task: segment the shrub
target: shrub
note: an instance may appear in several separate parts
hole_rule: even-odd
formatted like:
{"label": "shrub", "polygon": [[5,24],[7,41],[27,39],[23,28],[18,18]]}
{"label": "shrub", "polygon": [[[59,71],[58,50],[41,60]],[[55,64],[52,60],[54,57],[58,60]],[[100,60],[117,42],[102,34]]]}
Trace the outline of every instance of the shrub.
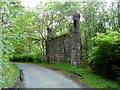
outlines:
{"label": "shrub", "polygon": [[11,61],[15,62],[19,61],[20,57],[17,53],[16,55],[10,55],[9,57],[9,61]]}
{"label": "shrub", "polygon": [[42,52],[36,52],[33,54],[19,54],[21,55],[17,54],[11,55],[9,56],[9,60],[13,62],[42,62],[44,60],[44,56],[40,53]]}
{"label": "shrub", "polygon": [[97,45],[94,49],[93,47],[93,51],[90,57],[91,61],[91,66],[94,72],[98,74],[107,78],[114,79],[118,78],[117,79],[120,77],[119,74],[120,76],[120,37],[119,39],[120,35],[118,32],[114,31],[109,31],[106,33],[97,34],[97,38],[96,36],[95,41]]}
{"label": "shrub", "polygon": [[16,55],[11,55],[9,58],[10,61],[15,62],[33,62],[34,60],[34,59],[32,54],[24,54],[18,55],[20,54],[14,54]]}
{"label": "shrub", "polygon": [[40,62],[44,61],[44,57],[41,51],[36,50],[35,54],[34,55],[34,62]]}

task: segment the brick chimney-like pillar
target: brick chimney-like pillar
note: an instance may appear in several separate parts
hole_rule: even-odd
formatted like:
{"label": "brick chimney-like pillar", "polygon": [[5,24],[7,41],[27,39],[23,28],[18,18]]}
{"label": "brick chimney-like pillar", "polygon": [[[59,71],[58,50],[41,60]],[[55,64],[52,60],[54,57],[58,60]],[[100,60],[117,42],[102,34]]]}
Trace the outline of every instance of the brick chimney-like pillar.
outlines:
{"label": "brick chimney-like pillar", "polygon": [[72,55],[71,62],[72,64],[76,65],[80,65],[81,63],[81,53],[82,47],[81,49],[82,46],[81,41],[80,28],[80,23],[79,25],[80,18],[80,14],[76,13],[78,14],[73,15],[73,26],[74,28],[73,33],[72,37],[73,35],[72,42],[72,53],[71,57]]}

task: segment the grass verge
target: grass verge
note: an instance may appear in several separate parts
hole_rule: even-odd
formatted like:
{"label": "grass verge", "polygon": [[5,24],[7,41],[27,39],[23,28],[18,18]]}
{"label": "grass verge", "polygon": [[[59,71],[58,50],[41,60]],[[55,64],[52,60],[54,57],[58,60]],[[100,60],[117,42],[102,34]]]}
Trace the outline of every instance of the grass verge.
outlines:
{"label": "grass verge", "polygon": [[88,85],[92,87],[93,88],[120,88],[120,82],[116,81],[112,81],[104,78],[98,75],[92,73],[92,71],[90,69],[80,68],[77,67],[67,63],[55,64],[41,63],[33,63],[29,62],[27,63],[34,64],[44,66],[50,67],[56,69],[60,70],[64,72],[68,72],[66,73],[70,76],[78,74],[77,75],[78,77],[76,78],[78,78]]}
{"label": "grass verge", "polygon": [[10,67],[6,67],[4,70],[3,75],[2,73],[2,78],[0,78],[0,88],[7,88],[11,87],[17,82],[19,74],[19,68],[16,66],[12,64],[7,65]]}

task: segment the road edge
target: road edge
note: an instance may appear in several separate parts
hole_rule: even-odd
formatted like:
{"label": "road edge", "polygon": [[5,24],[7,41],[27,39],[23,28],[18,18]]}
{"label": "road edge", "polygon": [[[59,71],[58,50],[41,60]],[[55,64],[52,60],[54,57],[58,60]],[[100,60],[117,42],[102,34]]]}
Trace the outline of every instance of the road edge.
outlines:
{"label": "road edge", "polygon": [[18,67],[15,63],[11,63],[14,64],[19,70],[19,74],[17,78],[17,80],[14,84],[13,86],[9,87],[10,88],[23,88],[24,75],[23,70]]}
{"label": "road edge", "polygon": [[27,64],[31,64],[43,67],[51,70],[61,74],[67,78],[73,81],[78,84],[81,88],[94,88],[86,84],[81,80],[76,77],[75,75],[69,76],[70,75],[67,73],[70,73],[66,71],[66,72],[59,69],[55,69],[55,68],[42,65],[35,64],[31,63],[27,63]]}

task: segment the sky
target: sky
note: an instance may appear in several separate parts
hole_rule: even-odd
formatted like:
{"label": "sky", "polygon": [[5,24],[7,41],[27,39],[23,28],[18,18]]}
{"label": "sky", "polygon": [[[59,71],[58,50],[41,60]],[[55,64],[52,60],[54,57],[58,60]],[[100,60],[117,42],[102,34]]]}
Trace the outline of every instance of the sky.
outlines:
{"label": "sky", "polygon": [[[28,8],[34,9],[37,5],[37,3],[38,5],[40,1],[42,2],[51,1],[49,0],[21,0],[21,5],[22,5],[26,7],[30,7]],[[108,4],[109,6],[111,2],[117,1],[119,0],[53,0],[52,1],[56,1],[62,2],[65,1],[84,1],[88,2],[93,1],[104,1],[108,2]]]}

